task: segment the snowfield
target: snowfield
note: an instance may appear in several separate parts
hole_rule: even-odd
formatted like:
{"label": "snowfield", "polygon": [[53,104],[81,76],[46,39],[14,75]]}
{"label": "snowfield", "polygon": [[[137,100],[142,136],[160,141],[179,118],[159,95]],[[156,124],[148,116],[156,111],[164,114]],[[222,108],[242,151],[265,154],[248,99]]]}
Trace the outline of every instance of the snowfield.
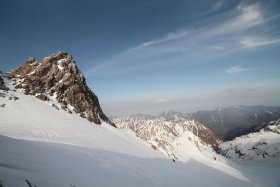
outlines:
{"label": "snowfield", "polygon": [[[280,164],[279,159],[262,160],[261,162],[252,161],[237,163],[229,160],[219,155],[214,155],[201,159],[200,152],[193,152],[186,147],[184,154],[190,153],[189,159],[182,162],[174,162],[151,148],[149,144],[141,140],[132,133],[117,129],[105,123],[98,125],[91,123],[75,114],[70,114],[65,111],[52,107],[52,101],[42,101],[30,95],[25,95],[19,91],[10,91],[6,92],[0,90],[0,184],[4,187],[22,187],[26,186],[47,187],[90,187],[94,186],[101,187],[110,186],[119,187],[128,186],[143,187],[164,186],[168,187],[203,186],[251,186],[276,187],[280,185]],[[183,144],[187,142],[177,142]]]}
{"label": "snowfield", "polygon": [[250,134],[238,137],[231,141],[225,142],[220,145],[221,150],[226,157],[236,160],[243,159],[255,159],[255,160],[268,158],[272,157],[273,158],[279,159],[280,155],[280,120],[270,122],[268,126],[262,129],[258,132],[250,133]]}

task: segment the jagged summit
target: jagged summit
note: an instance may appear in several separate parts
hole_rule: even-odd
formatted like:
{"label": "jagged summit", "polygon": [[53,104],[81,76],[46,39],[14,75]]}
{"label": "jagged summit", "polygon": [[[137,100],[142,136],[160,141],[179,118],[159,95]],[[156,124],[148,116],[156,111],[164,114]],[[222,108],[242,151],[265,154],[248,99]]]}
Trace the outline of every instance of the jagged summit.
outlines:
{"label": "jagged summit", "polygon": [[[85,81],[83,75],[76,65],[75,61],[71,55],[65,52],[60,51],[56,53],[55,53],[48,57],[45,57],[42,62],[37,62],[35,58],[34,57],[30,57],[26,62],[26,63],[20,66],[5,74],[7,77],[16,76],[20,76],[31,75],[36,76],[40,75],[45,76],[50,74],[57,75],[57,78],[63,78],[62,74],[59,74],[59,72],[68,73],[72,73],[70,74],[74,75],[75,79],[80,80],[81,82]],[[51,72],[47,72],[45,71],[49,71],[52,70]]]}
{"label": "jagged summit", "polygon": [[86,80],[76,64],[72,56],[65,52],[60,51],[48,57],[44,58],[42,62],[37,62],[35,58],[32,57],[28,59],[26,63],[6,73],[4,76],[12,80],[13,84],[16,89],[23,89],[25,94],[33,95],[42,100],[49,100],[51,96],[60,104],[62,109],[70,112],[74,112],[94,123],[101,124],[101,120],[105,121],[113,126],[115,126],[107,117],[103,112],[101,108],[97,97],[86,84]]}

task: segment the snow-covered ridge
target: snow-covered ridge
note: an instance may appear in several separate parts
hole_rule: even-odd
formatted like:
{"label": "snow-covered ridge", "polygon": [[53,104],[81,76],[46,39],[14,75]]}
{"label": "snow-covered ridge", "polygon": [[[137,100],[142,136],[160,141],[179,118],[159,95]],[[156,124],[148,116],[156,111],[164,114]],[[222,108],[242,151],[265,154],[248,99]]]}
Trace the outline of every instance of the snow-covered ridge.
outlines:
{"label": "snow-covered ridge", "polygon": [[[76,115],[63,110],[58,110],[52,107],[52,101],[42,101],[30,95],[26,95],[18,90],[12,90],[6,91],[0,90],[0,134],[14,138],[40,141],[67,144],[110,151],[147,157],[163,157],[157,154],[148,146],[137,138],[128,133],[122,132],[103,121],[101,126],[93,125],[87,120]],[[140,154],[143,150],[144,154]]]}
{"label": "snow-covered ridge", "polygon": [[113,121],[116,125],[119,128],[134,132],[137,136],[151,144],[151,147],[156,150],[158,150],[167,156],[172,159],[179,160],[186,160],[191,157],[197,157],[194,155],[202,155],[199,153],[205,153],[210,157],[216,154],[213,150],[221,141],[216,137],[212,131],[187,115],[182,115],[184,114],[169,111],[157,117],[146,116],[142,115],[118,117],[114,118]]}
{"label": "snow-covered ridge", "polygon": [[258,132],[251,133],[244,136],[238,137],[231,141],[225,142],[220,145],[221,153],[227,157],[235,160],[242,159],[255,159],[276,158],[280,158],[280,118],[279,120],[270,122],[269,124]]}

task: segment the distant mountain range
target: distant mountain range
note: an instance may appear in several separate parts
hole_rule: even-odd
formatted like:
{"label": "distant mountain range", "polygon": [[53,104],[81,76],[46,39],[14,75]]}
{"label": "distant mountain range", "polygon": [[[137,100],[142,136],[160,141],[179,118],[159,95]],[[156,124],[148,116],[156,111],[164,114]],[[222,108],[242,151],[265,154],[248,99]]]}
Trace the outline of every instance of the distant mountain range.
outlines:
{"label": "distant mountain range", "polygon": [[218,108],[214,110],[200,111],[193,113],[192,117],[200,122],[206,126],[214,132],[219,137],[225,141],[231,140],[238,136],[245,135],[251,132],[255,132],[266,126],[269,122],[277,120],[280,118],[280,107],[264,106],[234,106],[232,107],[222,108]]}
{"label": "distant mountain range", "polygon": [[273,158],[280,158],[280,118],[279,120],[270,122],[263,128],[259,132],[254,132],[238,137],[234,140],[225,142],[219,145],[220,151],[221,154],[231,159],[237,160],[240,159],[259,159],[272,157]]}
{"label": "distant mountain range", "polygon": [[[228,156],[232,155],[229,148],[225,148],[227,144],[222,144],[222,142],[230,141],[235,142],[235,138],[245,135],[251,136],[252,134],[264,131],[264,129],[268,129],[274,121],[280,119],[280,107],[260,106],[233,106],[235,107],[222,108],[185,114],[180,112],[176,112],[171,110],[165,112],[157,116],[145,115],[141,115],[119,116],[112,119],[118,128],[130,130],[137,136],[146,141],[150,144],[152,148],[158,150],[172,159],[184,160],[188,158],[190,152],[194,152],[199,151],[206,155],[215,151],[231,158],[236,158],[236,156]],[[280,145],[276,146],[280,142],[280,136],[276,132],[275,136],[278,137],[279,141],[276,141],[275,145],[266,144],[264,149],[274,149],[275,151],[268,152],[266,156],[269,157],[273,157],[279,153]],[[241,156],[237,158],[254,158],[250,157]],[[255,144],[262,143],[259,141]],[[269,139],[269,136],[265,137]],[[223,145],[221,149],[220,145]]]}

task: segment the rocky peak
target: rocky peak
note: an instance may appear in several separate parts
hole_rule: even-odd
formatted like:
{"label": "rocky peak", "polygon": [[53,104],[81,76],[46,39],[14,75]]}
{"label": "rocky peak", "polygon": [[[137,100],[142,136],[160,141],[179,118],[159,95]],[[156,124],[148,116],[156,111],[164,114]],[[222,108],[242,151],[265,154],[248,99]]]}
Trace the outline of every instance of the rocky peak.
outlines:
{"label": "rocky peak", "polygon": [[90,90],[82,73],[77,66],[72,56],[65,52],[60,51],[48,57],[44,58],[42,62],[38,62],[32,57],[28,59],[26,63],[5,74],[6,77],[14,81],[15,88],[24,90],[25,94],[35,95],[38,98],[42,100],[47,100],[51,97],[55,98],[63,110],[69,111],[70,113],[74,112],[94,123],[101,124],[101,120],[105,121],[113,126],[116,126],[106,117],[101,108],[97,96]]}

